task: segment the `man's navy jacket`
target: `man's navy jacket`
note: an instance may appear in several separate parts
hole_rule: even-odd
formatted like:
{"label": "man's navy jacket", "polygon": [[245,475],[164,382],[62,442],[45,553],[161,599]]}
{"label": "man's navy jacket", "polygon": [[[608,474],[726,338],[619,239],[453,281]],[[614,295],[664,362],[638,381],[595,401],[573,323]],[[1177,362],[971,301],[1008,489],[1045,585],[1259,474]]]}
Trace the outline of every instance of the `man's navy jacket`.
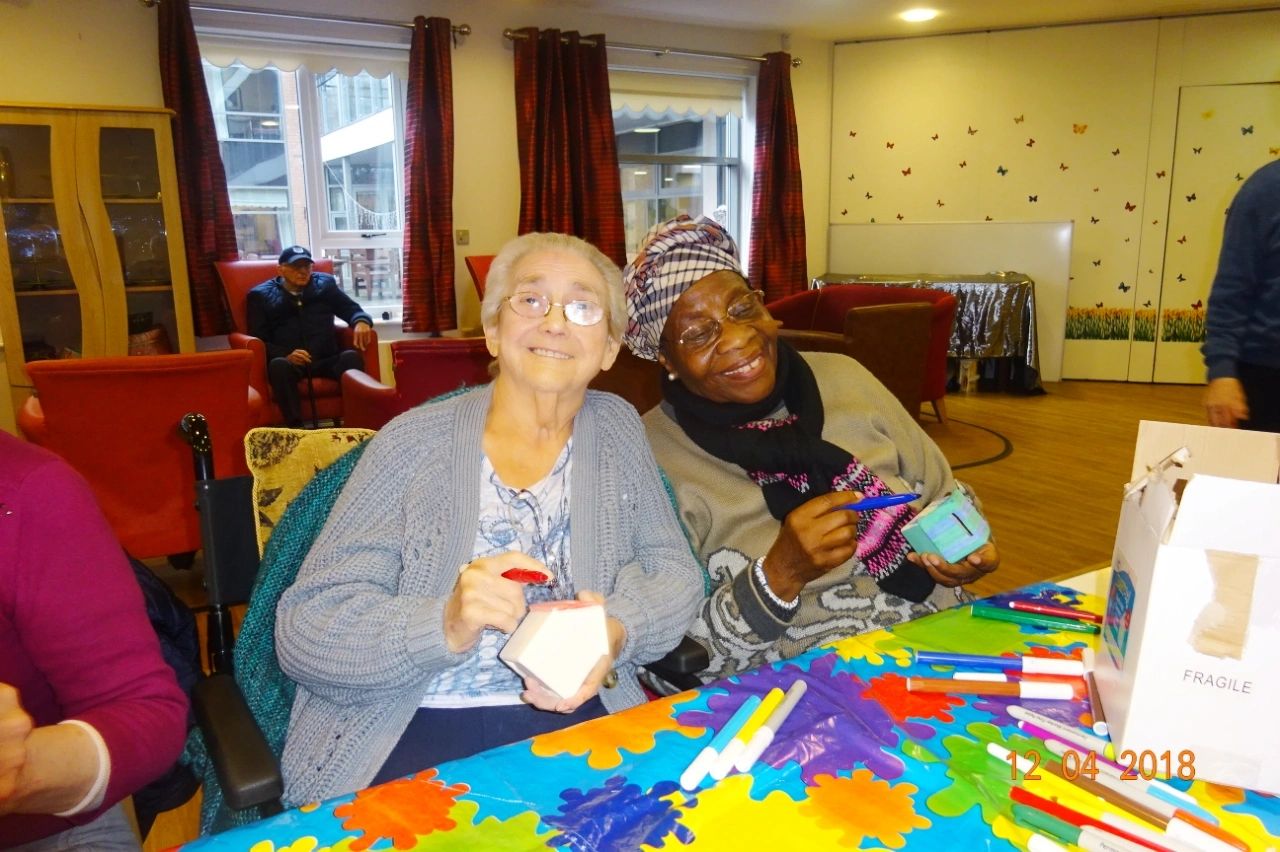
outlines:
{"label": "man's navy jacket", "polygon": [[307,350],[315,360],[337,354],[339,349],[333,321],[336,316],[350,325],[362,320],[372,325],[372,319],[351,297],[341,290],[333,276],[325,273],[314,273],[301,293],[294,295],[287,290],[281,278],[277,277],[256,286],[247,295],[246,305],[248,333],[263,340],[266,346],[268,360],[286,356],[298,348]]}

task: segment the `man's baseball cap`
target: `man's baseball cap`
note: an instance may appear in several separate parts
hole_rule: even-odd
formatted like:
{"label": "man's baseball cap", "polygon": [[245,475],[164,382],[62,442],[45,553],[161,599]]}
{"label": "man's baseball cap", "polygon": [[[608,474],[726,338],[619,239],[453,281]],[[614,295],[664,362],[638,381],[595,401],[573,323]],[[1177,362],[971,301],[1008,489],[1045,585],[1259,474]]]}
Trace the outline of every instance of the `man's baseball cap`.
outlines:
{"label": "man's baseball cap", "polygon": [[287,248],[280,254],[278,262],[281,265],[289,265],[304,260],[310,262],[312,261],[312,256],[308,249],[302,246],[295,245]]}

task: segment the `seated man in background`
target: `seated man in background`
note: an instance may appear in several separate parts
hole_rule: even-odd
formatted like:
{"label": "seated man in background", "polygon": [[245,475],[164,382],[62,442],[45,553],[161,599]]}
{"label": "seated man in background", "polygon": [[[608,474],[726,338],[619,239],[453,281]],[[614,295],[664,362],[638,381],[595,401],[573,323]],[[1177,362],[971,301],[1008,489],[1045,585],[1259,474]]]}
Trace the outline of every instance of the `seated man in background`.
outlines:
{"label": "seated man in background", "polygon": [[298,382],[303,378],[323,377],[337,379],[347,370],[362,368],[362,357],[353,350],[339,351],[333,325],[335,316],[352,326],[355,346],[363,352],[371,338],[372,318],[341,289],[332,275],[314,272],[311,253],[303,246],[290,246],[279,255],[278,276],[255,287],[248,293],[246,305],[248,332],[265,342],[267,353],[267,370],[274,397],[289,427],[302,426]]}
{"label": "seated man in background", "polygon": [[160,652],[158,639],[146,615],[141,594],[124,553],[82,478],[56,456],[0,431],[0,847],[28,851],[62,849],[138,849],[137,840],[118,802],[170,768],[180,753],[186,733],[187,701]]}

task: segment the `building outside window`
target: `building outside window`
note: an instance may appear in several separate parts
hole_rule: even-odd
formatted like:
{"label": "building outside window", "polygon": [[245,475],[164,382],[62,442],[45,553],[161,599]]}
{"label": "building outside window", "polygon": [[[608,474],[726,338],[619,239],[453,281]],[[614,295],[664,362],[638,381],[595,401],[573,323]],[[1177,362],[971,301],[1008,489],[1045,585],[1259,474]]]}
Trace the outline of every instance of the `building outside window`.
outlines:
{"label": "building outside window", "polygon": [[627,258],[632,258],[639,250],[640,241],[652,226],[684,212],[694,218],[705,215],[717,220],[742,244],[747,238],[743,205],[745,176],[742,160],[743,111],[747,82],[740,78],[691,77],[610,68],[613,113],[621,181]]}
{"label": "building outside window", "polygon": [[302,67],[286,72],[269,66],[258,70],[236,62],[223,67],[205,61],[205,73],[226,175],[241,257],[275,258],[286,245],[307,244],[315,256],[333,259],[340,286],[372,312],[398,316],[401,305],[401,266],[403,191],[403,83],[394,75],[375,77],[364,71],[350,75],[334,69],[315,74]]}

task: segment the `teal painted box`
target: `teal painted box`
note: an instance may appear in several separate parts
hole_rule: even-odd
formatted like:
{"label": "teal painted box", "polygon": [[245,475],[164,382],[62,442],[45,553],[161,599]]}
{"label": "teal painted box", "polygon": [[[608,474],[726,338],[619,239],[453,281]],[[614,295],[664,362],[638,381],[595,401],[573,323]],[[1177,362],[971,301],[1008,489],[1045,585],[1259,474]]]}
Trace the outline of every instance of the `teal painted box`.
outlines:
{"label": "teal painted box", "polygon": [[958,489],[952,492],[942,501],[928,506],[903,528],[904,535],[914,550],[921,553],[939,553],[947,562],[956,563],[976,550],[989,541],[990,531],[988,523],[964,493]]}

